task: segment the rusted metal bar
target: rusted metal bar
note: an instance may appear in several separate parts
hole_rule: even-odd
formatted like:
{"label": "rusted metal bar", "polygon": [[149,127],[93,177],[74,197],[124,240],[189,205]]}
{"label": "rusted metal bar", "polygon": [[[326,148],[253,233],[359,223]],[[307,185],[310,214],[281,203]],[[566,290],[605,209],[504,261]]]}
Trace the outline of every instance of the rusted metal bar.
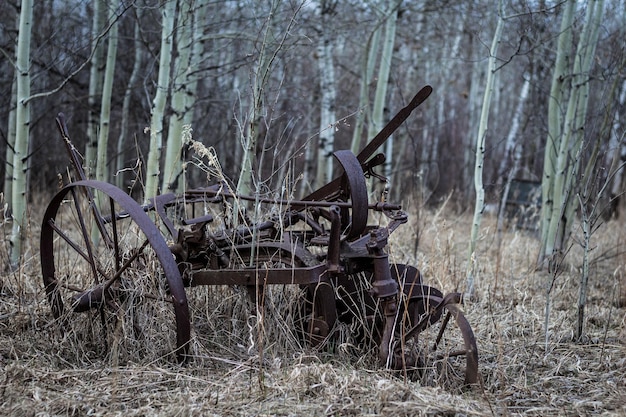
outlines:
{"label": "rusted metal bar", "polygon": [[[425,101],[429,97],[432,92],[432,86],[425,86],[416,94],[409,104],[398,112],[394,117],[366,146],[357,156],[358,161],[363,165],[375,152],[398,128],[410,115],[412,111]],[[317,201],[332,199],[332,196],[340,190],[341,182],[341,178],[337,178],[324,186],[302,199]]]}
{"label": "rusted metal bar", "polygon": [[190,274],[190,286],[194,287],[202,285],[241,285],[245,286],[254,285],[258,282],[263,285],[278,284],[296,284],[300,285],[313,284],[320,282],[320,277],[326,270],[326,264],[320,264],[318,265],[309,267],[283,268],[268,268],[257,266],[251,268],[206,270],[192,271]]}

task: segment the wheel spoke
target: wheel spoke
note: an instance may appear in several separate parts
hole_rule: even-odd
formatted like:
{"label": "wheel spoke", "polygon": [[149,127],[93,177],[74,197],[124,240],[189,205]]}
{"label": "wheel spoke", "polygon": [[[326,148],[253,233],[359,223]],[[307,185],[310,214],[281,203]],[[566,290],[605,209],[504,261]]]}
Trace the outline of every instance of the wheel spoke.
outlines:
{"label": "wheel spoke", "polygon": [[93,284],[96,285],[99,283],[97,274],[96,269],[96,263],[94,258],[92,241],[89,237],[89,233],[87,230],[82,210],[80,206],[80,202],[77,197],[76,192],[74,188],[71,189],[74,205],[79,223],[81,232],[85,246],[86,246],[88,258],[87,259],[92,271],[94,281]]}
{"label": "wheel spoke", "polygon": [[[81,355],[87,347],[99,354],[109,355],[115,353],[135,361],[147,356],[162,358],[174,352],[181,361],[187,351],[190,334],[188,306],[184,288],[178,267],[160,231],[140,206],[125,193],[112,185],[94,181],[80,181],[64,188],[54,197],[46,210],[41,233],[41,261],[44,283],[52,311],[64,336],[62,343],[70,345],[65,349],[70,354]],[[117,213],[129,213],[119,217]],[[140,326],[141,332],[134,331]]]}

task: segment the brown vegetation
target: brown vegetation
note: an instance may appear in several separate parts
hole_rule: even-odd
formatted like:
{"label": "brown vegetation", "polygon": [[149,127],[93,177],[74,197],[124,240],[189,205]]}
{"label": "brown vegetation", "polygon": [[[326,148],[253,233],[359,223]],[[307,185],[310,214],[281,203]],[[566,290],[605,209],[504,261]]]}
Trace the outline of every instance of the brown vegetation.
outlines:
{"label": "brown vegetation", "polygon": [[[479,244],[479,273],[476,283],[477,299],[464,307],[476,334],[480,351],[481,386],[467,392],[425,386],[378,368],[372,355],[339,345],[334,351],[317,351],[298,345],[276,315],[268,314],[261,330],[268,337],[258,338],[259,330],[248,326],[248,313],[237,304],[242,298],[230,289],[212,289],[192,296],[198,318],[203,311],[205,319],[194,320],[194,360],[182,368],[168,359],[154,359],[99,352],[75,340],[63,339],[52,321],[41,283],[38,260],[38,216],[33,213],[29,252],[23,270],[3,276],[0,303],[0,415],[465,415],[623,415],[626,411],[626,311],[623,304],[625,255],[622,251],[626,228],[616,220],[603,226],[595,235],[585,340],[574,342],[579,264],[578,248],[573,246],[568,256],[568,265],[557,278],[552,293],[553,302],[547,346],[544,331],[545,291],[550,278],[547,272],[534,270],[538,246],[530,231],[506,230],[498,263],[493,219],[485,219]],[[389,249],[396,261],[418,264],[428,282],[447,291],[462,289],[470,218],[445,211],[422,213],[418,224],[399,229]],[[416,230],[420,230],[420,247],[415,251]],[[210,324],[219,317],[225,325]],[[222,304],[205,304],[221,298]]]}

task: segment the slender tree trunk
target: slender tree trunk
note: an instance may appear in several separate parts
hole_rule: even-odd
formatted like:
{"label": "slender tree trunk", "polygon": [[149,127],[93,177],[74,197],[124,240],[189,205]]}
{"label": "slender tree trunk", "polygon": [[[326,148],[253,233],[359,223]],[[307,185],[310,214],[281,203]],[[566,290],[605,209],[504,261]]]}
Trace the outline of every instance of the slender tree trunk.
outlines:
{"label": "slender tree trunk", "polygon": [[138,23],[141,19],[142,12],[142,7],[136,7],[136,23],[134,29],[134,39],[133,43],[134,57],[133,68],[124,94],[120,128],[120,133],[117,141],[116,148],[115,180],[116,184],[119,188],[125,188],[125,177],[124,173],[125,163],[125,154],[126,144],[129,139],[129,119],[131,102],[133,91],[139,79],[139,76],[142,70],[143,56],[141,33],[140,25]]}
{"label": "slender tree trunk", "polygon": [[479,129],[480,117],[480,88],[483,84],[483,68],[477,63],[473,63],[472,67],[470,86],[468,97],[469,121],[468,134],[463,135],[462,142],[463,140],[464,158],[462,168],[460,184],[464,196],[468,201],[471,197],[471,189],[469,179],[473,177],[471,168],[475,165],[475,152],[473,148],[475,140],[470,132],[475,132]]}
{"label": "slender tree trunk", "polygon": [[369,36],[367,44],[364,49],[364,55],[362,59],[362,66],[359,99],[359,109],[362,111],[356,117],[351,146],[352,152],[356,154],[360,151],[362,145],[364,120],[371,117],[369,101],[369,88],[373,77],[379,49],[382,30],[379,24]]}
{"label": "slender tree trunk", "polygon": [[[252,94],[250,102],[248,114],[244,123],[241,139],[243,147],[243,152],[240,175],[237,185],[237,192],[241,194],[250,194],[255,190],[253,161],[256,154],[256,150],[259,134],[258,129],[264,103],[264,90],[269,78],[273,61],[281,45],[272,44],[275,22],[276,13],[279,3],[277,0],[272,0],[270,14],[267,19],[257,63],[256,72],[253,76]],[[273,45],[276,49],[273,51],[270,49]]]}
{"label": "slender tree trunk", "polygon": [[90,73],[88,103],[88,112],[87,143],[85,151],[85,172],[88,177],[92,177],[95,172],[98,143],[98,132],[100,111],[101,97],[104,79],[106,46],[102,40],[98,41],[99,38],[106,25],[107,11],[108,0],[96,0],[93,2],[94,12],[91,34],[92,38],[92,42],[98,42],[91,47],[96,49],[92,56],[90,64]]}
{"label": "slender tree trunk", "polygon": [[144,196],[146,200],[156,196],[158,192],[158,182],[160,173],[159,164],[159,160],[162,152],[164,127],[163,119],[169,91],[170,73],[170,67],[172,56],[172,49],[176,4],[176,0],[168,0],[162,10],[162,27],[158,79],[156,89],[156,93],[153,102],[150,127],[150,145],[146,170],[146,180]]}
{"label": "slender tree trunk", "polygon": [[[518,98],[518,102],[513,115],[510,121],[510,125],[509,132],[505,141],[505,146],[503,158],[500,161],[498,172],[497,182],[501,185],[505,178],[512,178],[517,174],[509,170],[511,158],[513,156],[513,152],[517,144],[517,138],[519,130],[520,122],[523,116],[524,106],[528,96],[530,84],[530,77],[524,79]],[[507,176],[507,171],[508,169],[509,173]]]}
{"label": "slender tree trunk", "polygon": [[202,28],[206,18],[208,9],[207,5],[196,2],[196,7],[192,10],[193,18],[193,26],[192,41],[193,45],[190,60],[187,77],[187,89],[190,93],[185,96],[185,107],[184,124],[191,126],[194,118],[194,106],[197,100],[197,90],[201,74],[199,70],[203,61],[203,56],[205,52]]}
{"label": "slender tree trunk", "polygon": [[498,19],[496,28],[492,42],[488,61],[487,76],[479,126],[476,141],[476,154],[474,176],[474,182],[476,195],[474,213],[470,238],[468,258],[467,281],[467,293],[472,297],[474,293],[477,260],[476,257],[476,244],[484,207],[483,168],[486,138],[488,127],[488,121],[492,95],[495,82],[496,60],[497,53],[504,25],[502,4],[502,0],[500,0],[498,8]]}
{"label": "slender tree trunk", "polygon": [[611,140],[609,161],[611,161],[610,166],[609,175],[613,175],[611,182],[610,197],[610,211],[609,216],[618,216],[618,204],[621,198],[623,191],[622,185],[623,179],[623,169],[618,169],[619,161],[626,161],[626,141],[623,117],[620,116],[620,110],[626,103],[626,80],[624,80],[621,87],[621,91],[619,96],[617,109],[615,112],[613,128],[611,132]]}
{"label": "slender tree trunk", "polygon": [[179,192],[182,188],[182,159],[184,118],[188,110],[186,96],[195,96],[195,92],[188,89],[188,79],[192,47],[193,13],[190,0],[181,0],[181,8],[179,14],[176,45],[176,54],[171,103],[172,113],[169,119],[168,134],[163,172],[162,191],[167,192]]}
{"label": "slender tree trunk", "polygon": [[574,12],[575,0],[571,0],[566,3],[562,18],[550,94],[548,110],[548,134],[544,156],[544,162],[542,184],[542,197],[541,238],[542,246],[539,263],[543,263],[545,257],[548,252],[546,246],[552,212],[555,208],[553,199],[557,154],[561,137],[562,119],[561,108],[565,98],[566,90],[564,84],[570,60],[569,51],[571,47],[572,35],[572,28]]}
{"label": "slender tree trunk", "polygon": [[336,120],[335,109],[336,92],[333,57],[333,37],[330,26],[333,16],[336,2],[327,0],[319,0],[318,7],[319,21],[319,41],[317,49],[321,99],[319,136],[318,138],[319,148],[317,157],[316,186],[321,186],[332,179],[333,171],[332,154],[334,150],[334,138],[335,128],[334,124]]}
{"label": "slender tree trunk", "polygon": [[589,75],[595,53],[600,22],[603,14],[604,5],[602,0],[598,1],[592,0],[588,6],[585,24],[577,48],[571,80],[571,90],[557,153],[556,165],[554,169],[554,183],[552,193],[553,206],[547,231],[543,256],[552,258],[563,250],[571,228],[574,210],[577,203],[573,198],[573,189],[580,166],[580,153],[582,149],[584,132],[584,125],[587,112],[590,76]]}
{"label": "slender tree trunk", "polygon": [[[108,37],[108,45],[102,95],[99,136],[97,148],[96,180],[108,182],[108,172],[107,161],[110,124],[111,102],[115,71],[118,43],[118,29],[119,23],[114,23],[110,30]],[[109,17],[112,22],[116,17],[116,12],[122,0],[118,0],[116,4],[112,7]]]}
{"label": "slender tree trunk", "polygon": [[[395,42],[396,26],[398,10],[401,2],[398,1],[391,4],[386,16],[385,26],[385,30],[379,67],[374,101],[371,118],[368,131],[368,137],[372,138],[381,130],[385,123],[384,116],[384,111],[387,104],[387,92],[392,62],[393,51]],[[389,153],[386,161],[385,174],[390,175],[389,170],[389,166],[392,162],[392,155]],[[391,137],[386,140],[387,151],[391,151],[393,138]]]}
{"label": "slender tree trunk", "polygon": [[11,203],[13,218],[10,261],[11,268],[18,268],[21,259],[24,236],[24,226],[26,225],[27,193],[26,173],[28,169],[28,160],[30,117],[30,104],[28,100],[30,96],[30,54],[33,13],[33,0],[22,0],[21,3],[16,62],[17,86],[16,131],[13,164],[13,181]]}
{"label": "slender tree trunk", "polygon": [[15,74],[13,80],[11,90],[11,97],[9,115],[8,119],[7,134],[6,160],[5,173],[4,186],[3,190],[5,201],[12,199],[13,173],[13,165],[14,151],[16,132],[16,118],[17,96],[17,74]]}

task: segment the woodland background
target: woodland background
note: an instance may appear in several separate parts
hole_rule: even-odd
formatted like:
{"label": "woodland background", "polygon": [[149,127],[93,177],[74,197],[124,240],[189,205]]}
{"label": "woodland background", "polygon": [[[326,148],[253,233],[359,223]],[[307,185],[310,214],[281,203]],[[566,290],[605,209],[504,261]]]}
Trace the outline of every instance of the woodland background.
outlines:
{"label": "woodland background", "polygon": [[[620,415],[624,413],[625,316],[626,294],[623,211],[624,124],[626,93],[626,4],[623,0],[551,1],[434,1],[350,0],[288,1],[4,0],[0,7],[0,146],[4,216],[3,272],[0,290],[0,409],[7,414],[204,414],[308,414],[487,415]],[[388,163],[376,169],[389,178],[389,200],[402,202],[412,221],[392,245],[392,254],[420,267],[428,281],[446,291],[471,290],[477,276],[475,297],[464,308],[479,341],[482,385],[471,393],[449,393],[436,387],[420,387],[364,365],[360,358],[314,352],[287,352],[274,345],[267,364],[214,336],[206,353],[185,369],[162,363],[113,365],[100,358],[81,357],[73,363],[59,347],[42,287],[38,261],[38,226],[47,201],[68,178],[69,159],[53,120],[60,111],[66,115],[69,131],[89,176],[115,183],[140,201],[161,192],[206,185],[208,179],[188,141],[190,137],[214,149],[223,172],[241,192],[300,197],[335,175],[331,151],[351,148],[356,152],[427,83],[435,91],[398,130],[385,148]],[[542,194],[534,223],[523,230],[487,214],[503,202],[512,178],[534,182]],[[17,48],[28,32],[28,49]]]}
{"label": "woodland background", "polygon": [[[285,186],[300,196],[332,177],[332,150],[351,148],[356,152],[426,83],[434,87],[433,95],[387,143],[385,173],[390,179],[391,199],[410,205],[436,204],[448,197],[463,211],[478,197],[475,212],[482,213],[485,202],[499,203],[509,178],[543,182],[543,236],[551,216],[554,224],[565,218],[561,239],[546,248],[540,260],[564,249],[574,215],[581,201],[598,207],[590,212],[611,217],[622,193],[621,156],[626,154],[623,146],[625,6],[623,1],[513,1],[497,2],[415,1],[103,1],[49,1],[32,5],[30,53],[21,64],[17,58],[21,2],[6,0],[0,18],[0,92],[0,155],[5,155],[3,192],[16,224],[21,226],[24,209],[15,205],[22,196],[53,192],[69,162],[53,123],[58,111],[66,114],[71,135],[89,175],[130,190],[139,198],[162,191],[206,184],[204,175],[182,174],[182,162],[195,159],[182,140],[192,138],[214,148],[226,175],[244,191],[266,192]],[[29,75],[28,90],[19,91],[16,74]],[[17,171],[25,177],[15,195],[12,186]],[[19,103],[28,110],[28,117],[15,121]],[[560,172],[564,179],[557,192],[551,184]],[[480,155],[480,173],[475,171],[476,155]],[[13,231],[12,246],[19,246]],[[544,212],[554,204],[553,214]]]}
{"label": "woodland background", "polygon": [[[184,91],[193,96],[191,124],[194,138],[215,147],[226,173],[236,180],[240,169],[242,148],[239,139],[253,92],[251,84],[259,74],[258,59],[267,47],[274,58],[262,91],[263,111],[256,122],[268,142],[262,145],[268,158],[282,159],[295,155],[298,168],[303,157],[296,151],[306,144],[316,146],[320,114],[320,78],[318,46],[322,37],[331,43],[335,85],[335,149],[349,148],[357,118],[369,123],[371,111],[359,98],[364,63],[373,33],[381,28],[391,12],[398,14],[384,113],[390,119],[425,83],[433,86],[435,91],[416,117],[412,117],[398,135],[396,147],[407,151],[394,153],[393,170],[399,176],[397,196],[421,187],[436,199],[455,191],[454,200],[467,201],[473,192],[473,155],[491,43],[499,11],[495,2],[405,2],[361,1],[321,1],[329,18],[322,23],[315,2],[192,1],[193,14],[203,19],[193,21],[194,40],[202,45],[186,71],[197,78],[196,89]],[[61,111],[67,115],[72,136],[81,154],[89,136],[87,125],[90,117],[100,118],[100,100],[90,96],[89,61],[96,41],[105,47],[109,26],[119,26],[110,120],[109,178],[122,169],[135,167],[137,159],[148,154],[150,116],[156,91],[162,26],[162,7],[156,2],[133,1],[111,4],[113,15],[95,40],[91,32],[95,2],[58,0],[34,4],[30,68],[32,84],[29,163],[31,189],[48,190],[56,188],[56,175],[68,162],[54,128],[54,117]],[[497,73],[490,118],[483,180],[492,195],[500,191],[494,186],[510,165],[505,140],[515,121],[520,125],[514,140],[523,148],[519,178],[541,180],[547,131],[547,108],[563,2],[505,1],[505,27],[497,55]],[[602,153],[613,152],[610,131],[600,131],[604,118],[616,119],[624,112],[619,102],[624,60],[624,2],[607,1],[590,78],[589,111],[584,140],[603,142]],[[2,6],[0,42],[3,58],[0,62],[0,130],[4,152],[9,141],[9,112],[15,105],[11,88],[15,75],[15,50],[20,3],[8,0]],[[587,2],[577,2],[574,33],[579,33],[584,21]],[[369,102],[374,101],[378,64],[367,85]],[[526,80],[530,84],[521,115],[514,114]],[[178,77],[171,80],[168,91],[185,87]],[[114,166],[118,151],[123,153],[122,166]],[[177,25],[191,25],[179,12]],[[126,186],[134,173],[122,173]],[[125,114],[123,100],[129,94],[130,103]],[[121,134],[122,149],[115,147]],[[131,78],[134,65],[140,68]],[[617,80],[617,92],[611,91]],[[169,105],[165,115],[173,113]]]}

